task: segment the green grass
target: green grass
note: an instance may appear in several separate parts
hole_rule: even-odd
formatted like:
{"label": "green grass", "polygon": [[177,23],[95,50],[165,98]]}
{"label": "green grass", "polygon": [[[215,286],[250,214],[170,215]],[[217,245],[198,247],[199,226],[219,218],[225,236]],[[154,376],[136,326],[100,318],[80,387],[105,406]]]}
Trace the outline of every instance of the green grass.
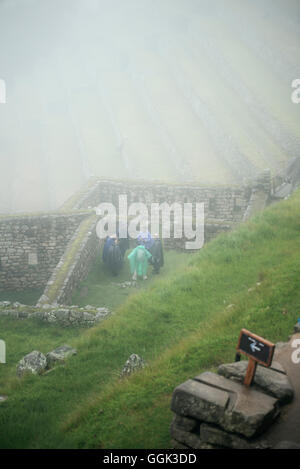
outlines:
{"label": "green grass", "polygon": [[155,275],[150,265],[147,273],[148,279],[145,281],[139,278],[135,287],[129,287],[123,288],[116,284],[132,280],[131,278],[129,264],[127,256],[131,250],[128,250],[124,259],[124,263],[120,272],[117,276],[113,276],[103,263],[102,258],[96,259],[94,264],[86,280],[82,282],[76,293],[73,295],[71,303],[83,307],[87,305],[104,306],[113,310],[124,302],[127,297],[140,291],[146,289],[167,276],[176,268],[186,265],[190,260],[192,255],[182,252],[171,251],[165,252],[165,264],[161,269],[159,275]]}
{"label": "green grass", "polygon": [[[0,447],[8,448],[170,448],[169,426],[172,418],[170,403],[173,390],[179,384],[205,370],[215,370],[219,364],[234,360],[236,346],[240,329],[244,327],[274,342],[287,340],[299,315],[300,307],[300,291],[298,284],[300,273],[300,190],[291,199],[273,206],[232,233],[222,235],[208,244],[197,254],[191,257],[188,265],[180,266],[171,274],[159,278],[124,301],[109,319],[90,329],[69,337],[68,343],[78,349],[78,355],[70,358],[65,367],[60,367],[48,374],[16,381],[14,374],[17,361],[24,351],[39,348],[33,344],[25,346],[29,338],[29,322],[19,322],[19,328],[24,327],[24,334],[10,343],[14,354],[8,364],[1,367],[0,372],[7,367],[6,378],[1,380],[0,392],[9,398],[0,406]],[[118,375],[130,353],[137,353],[147,361],[147,367],[129,378],[121,380]],[[2,319],[0,337],[6,339],[5,326],[12,337],[11,324],[8,319]],[[40,347],[47,348],[41,338]]]}
{"label": "green grass", "polygon": [[16,291],[0,290],[0,301],[5,301],[18,302],[27,305],[35,305],[38,300],[42,294],[44,289],[42,288],[39,288],[35,289],[30,289],[23,291]]}
{"label": "green grass", "polygon": [[1,365],[0,374],[0,390],[5,394],[8,389],[14,389],[15,386],[19,387],[21,381],[16,379],[16,365],[23,356],[34,350],[38,350],[45,354],[64,343],[67,343],[79,337],[84,330],[83,328],[63,328],[57,325],[47,323],[34,319],[17,320],[10,317],[0,317],[0,338],[5,339],[6,345],[6,360],[7,364]]}

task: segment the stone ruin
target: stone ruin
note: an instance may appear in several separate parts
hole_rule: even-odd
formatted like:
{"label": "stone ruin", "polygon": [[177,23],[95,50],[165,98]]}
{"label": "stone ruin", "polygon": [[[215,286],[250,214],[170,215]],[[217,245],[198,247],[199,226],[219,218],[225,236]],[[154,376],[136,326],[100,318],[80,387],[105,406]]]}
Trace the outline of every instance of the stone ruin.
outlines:
{"label": "stone ruin", "polygon": [[17,366],[17,375],[20,379],[27,374],[40,375],[48,371],[52,370],[55,365],[63,365],[68,358],[72,356],[77,354],[77,350],[73,348],[65,344],[49,352],[45,355],[39,351],[34,350],[22,358],[19,362]]}
{"label": "stone ruin", "polygon": [[197,449],[231,448],[236,449],[250,449],[263,446],[255,439],[277,418],[279,411],[279,400],[267,393],[249,388],[238,382],[215,373],[206,372],[187,381],[176,388],[173,395],[171,409],[176,414],[171,425],[171,435],[175,442],[175,446]]}
{"label": "stone ruin", "polygon": [[[282,183],[284,176],[272,179],[270,171],[266,170],[254,179],[245,182],[239,186],[203,186],[139,182],[117,181],[92,178],[85,187],[72,197],[56,212],[37,214],[0,216],[0,290],[24,291],[30,289],[44,289],[37,303],[38,308],[44,305],[59,307],[71,304],[72,295],[78,286],[87,276],[95,259],[99,256],[102,245],[96,233],[96,226],[99,219],[94,208],[102,202],[109,202],[118,206],[118,195],[127,195],[128,205],[134,202],[142,202],[149,208],[152,203],[204,203],[204,234],[206,243],[219,234],[230,230],[273,201],[278,200],[277,185]],[[163,240],[165,249],[184,249],[186,238],[177,239],[172,236],[173,227],[171,225],[171,238]],[[297,182],[293,181],[295,188]]]}
{"label": "stone ruin", "polygon": [[[286,405],[294,402],[294,387],[282,364],[274,360],[270,368],[258,365],[252,385],[248,387],[243,384],[248,364],[247,360],[243,360],[232,363],[219,365],[217,373],[205,372],[177,386],[172,395],[171,406],[174,416],[170,427],[173,449],[242,449],[295,448],[300,449],[300,445],[290,441],[281,441],[274,446],[269,438],[272,426],[284,411]],[[279,355],[281,347],[288,347],[289,343],[278,343]],[[299,321],[294,328],[294,334],[299,334]],[[290,341],[299,336],[295,335],[290,337]],[[298,368],[294,372],[298,373]]]}

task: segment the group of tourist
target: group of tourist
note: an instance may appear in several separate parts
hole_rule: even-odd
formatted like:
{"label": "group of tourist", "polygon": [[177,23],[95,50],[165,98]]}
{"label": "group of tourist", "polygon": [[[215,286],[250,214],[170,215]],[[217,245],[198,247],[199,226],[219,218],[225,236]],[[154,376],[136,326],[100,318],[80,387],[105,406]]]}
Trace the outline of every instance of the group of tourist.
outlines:
{"label": "group of tourist", "polygon": [[[160,269],[164,264],[164,260],[163,249],[161,241],[157,233],[153,236],[148,232],[141,232],[136,240],[136,246],[128,256],[132,279],[136,281],[139,276],[146,281],[149,264],[153,265],[153,270],[155,274],[159,273]],[[130,247],[128,238],[119,238],[117,234],[112,236],[108,236],[104,244],[102,257],[104,263],[109,269],[113,275],[117,275],[121,270],[126,252]]]}

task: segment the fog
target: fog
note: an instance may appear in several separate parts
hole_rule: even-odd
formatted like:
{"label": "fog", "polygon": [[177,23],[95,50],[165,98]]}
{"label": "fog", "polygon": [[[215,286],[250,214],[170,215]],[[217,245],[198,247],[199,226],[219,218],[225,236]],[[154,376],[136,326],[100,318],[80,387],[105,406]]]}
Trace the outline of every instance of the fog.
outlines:
{"label": "fog", "polygon": [[92,176],[185,183],[236,184],[266,168],[277,169],[288,159],[300,155],[300,106],[291,102],[291,82],[300,76],[300,0],[0,0],[0,78],[6,84],[6,103],[0,103],[0,213],[46,210],[56,210],[75,191]]}

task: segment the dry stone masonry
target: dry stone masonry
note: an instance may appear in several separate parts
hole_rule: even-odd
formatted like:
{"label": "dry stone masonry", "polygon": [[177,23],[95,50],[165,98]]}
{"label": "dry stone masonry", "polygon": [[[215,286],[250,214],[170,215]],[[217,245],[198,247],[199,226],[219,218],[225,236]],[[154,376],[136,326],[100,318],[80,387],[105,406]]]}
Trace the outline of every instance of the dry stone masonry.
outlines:
{"label": "dry stone masonry", "polygon": [[[150,208],[151,203],[200,203],[204,202],[205,212],[205,243],[221,233],[231,230],[236,224],[245,220],[261,209],[272,199],[272,195],[276,189],[269,170],[266,170],[255,179],[247,181],[240,186],[204,186],[155,183],[106,180],[94,178],[81,190],[67,201],[58,213],[21,215],[22,216],[0,217],[0,290],[19,290],[46,288],[37,305],[50,304],[54,305],[70,303],[74,291],[87,276],[94,260],[99,254],[101,246],[95,230],[97,222],[94,208],[103,202],[112,202],[117,208],[119,195],[127,195],[128,205],[134,202],[143,202]],[[164,239],[164,248],[169,249],[184,249],[187,239],[173,239],[171,225],[171,239]],[[278,181],[282,182],[282,177]]]}
{"label": "dry stone masonry", "polygon": [[81,222],[87,215],[83,213],[64,215],[60,214],[56,215],[17,216],[0,218],[0,290],[21,290],[40,287],[45,285],[57,263],[64,252],[68,242]]}
{"label": "dry stone masonry", "polygon": [[80,308],[77,306],[67,306],[61,305],[54,307],[49,304],[45,304],[39,307],[22,305],[19,303],[12,303],[8,301],[4,301],[0,303],[0,317],[3,316],[21,320],[30,319],[37,319],[52,324],[57,324],[63,327],[91,327],[109,317],[112,313],[110,310],[104,307],[96,307],[88,305],[84,308]]}
{"label": "dry stone masonry", "polygon": [[96,207],[101,202],[108,202],[118,207],[119,199],[119,195],[127,195],[127,201],[128,205],[134,202],[140,202],[146,204],[150,210],[151,203],[167,203],[171,205],[175,202],[180,203],[197,203],[204,202],[207,218],[212,219],[230,221],[240,221],[244,212],[247,207],[251,191],[251,188],[247,186],[236,186],[231,187],[221,186],[212,187],[208,186],[180,185],[172,185],[144,182],[139,183],[135,182],[113,181],[100,179],[94,185],[74,206],[78,209],[84,209]]}
{"label": "dry stone masonry", "polygon": [[96,226],[97,220],[92,216],[89,223],[84,221],[85,225],[82,239],[78,242],[82,228],[81,224],[77,229],[66,248],[64,253],[54,270],[50,278],[42,295],[38,301],[37,306],[48,303],[55,304],[71,304],[72,295],[82,280],[86,278],[95,259],[99,258],[101,245],[96,233]]}
{"label": "dry stone masonry", "polygon": [[282,405],[291,402],[294,392],[290,381],[281,365],[275,361],[272,365],[272,369],[258,366],[253,385],[249,387],[244,386],[243,382],[248,362],[243,361],[219,366],[218,373],[205,372],[181,384],[175,389],[172,397],[171,408],[175,415],[171,424],[170,431],[174,448],[210,449],[219,448],[245,449],[262,448],[268,447],[268,442],[263,440],[261,436],[279,416]]}

